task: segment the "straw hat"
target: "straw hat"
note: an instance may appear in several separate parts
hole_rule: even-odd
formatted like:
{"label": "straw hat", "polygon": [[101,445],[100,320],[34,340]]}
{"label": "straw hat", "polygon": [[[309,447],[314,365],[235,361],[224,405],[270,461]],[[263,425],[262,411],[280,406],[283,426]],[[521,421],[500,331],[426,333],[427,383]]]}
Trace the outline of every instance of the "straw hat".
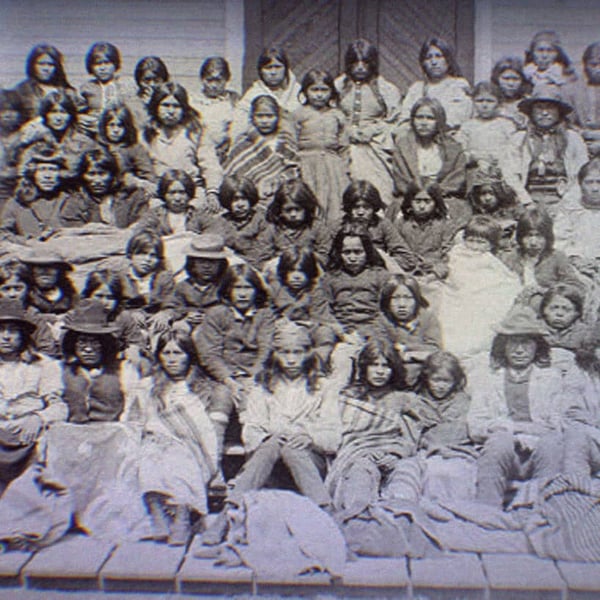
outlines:
{"label": "straw hat", "polygon": [[14,300],[8,299],[0,299],[0,322],[16,322],[21,324],[25,330],[27,330],[30,334],[36,329],[37,325],[32,321],[30,319],[27,314],[23,309],[20,303]]}
{"label": "straw hat", "polygon": [[546,334],[547,330],[542,322],[531,308],[527,307],[516,307],[511,310],[496,328],[496,333],[504,335],[532,335],[541,336]]}
{"label": "straw hat", "polygon": [[185,251],[186,256],[196,258],[219,259],[227,258],[227,254],[225,251],[225,243],[223,237],[217,234],[212,234],[208,233],[204,234],[195,235],[191,240]]}
{"label": "straw hat", "polygon": [[568,103],[564,99],[559,88],[554,85],[547,84],[536,86],[530,96],[520,101],[518,105],[518,109],[530,117],[533,105],[537,102],[550,102],[557,105],[563,117],[572,111],[573,107]]}
{"label": "straw hat", "polygon": [[109,323],[108,319],[108,315],[103,305],[98,300],[87,299],[81,301],[78,306],[69,311],[65,316],[63,327],[68,330],[80,333],[96,335],[102,335],[113,334],[119,331],[119,326]]}

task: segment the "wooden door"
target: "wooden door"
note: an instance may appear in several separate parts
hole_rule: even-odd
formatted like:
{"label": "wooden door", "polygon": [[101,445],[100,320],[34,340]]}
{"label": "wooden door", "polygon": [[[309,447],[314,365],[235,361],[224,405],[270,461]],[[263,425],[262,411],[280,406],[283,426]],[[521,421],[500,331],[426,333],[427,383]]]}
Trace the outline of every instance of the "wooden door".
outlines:
{"label": "wooden door", "polygon": [[244,67],[244,83],[246,88],[256,77],[256,61],[262,49],[270,45],[282,46],[288,54],[295,74],[299,79],[308,69],[319,66],[337,75],[343,70],[343,57],[349,43],[359,37],[364,37],[378,45],[380,53],[380,73],[404,90],[414,81],[423,76],[418,61],[418,53],[423,40],[433,35],[445,38],[456,48],[458,61],[465,76],[471,80],[473,74],[474,34],[474,0],[245,0],[245,27],[246,37]]}

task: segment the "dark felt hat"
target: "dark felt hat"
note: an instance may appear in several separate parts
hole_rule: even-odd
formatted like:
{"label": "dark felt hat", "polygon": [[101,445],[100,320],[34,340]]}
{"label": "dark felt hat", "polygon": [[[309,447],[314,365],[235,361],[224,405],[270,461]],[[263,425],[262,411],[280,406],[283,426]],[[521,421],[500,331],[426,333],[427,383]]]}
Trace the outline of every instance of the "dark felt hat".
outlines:
{"label": "dark felt hat", "polygon": [[6,299],[0,299],[0,322],[16,322],[21,324],[26,331],[31,334],[35,330],[37,326],[29,317],[22,307],[21,304],[14,300]]}
{"label": "dark felt hat", "polygon": [[531,95],[520,101],[518,105],[519,110],[530,117],[533,105],[537,102],[550,102],[557,105],[563,117],[569,113],[572,112],[573,108],[569,103],[565,101],[559,88],[554,85],[546,84],[548,85],[539,85],[535,87]]}
{"label": "dark felt hat", "polygon": [[532,335],[541,336],[546,334],[547,330],[542,322],[531,308],[527,307],[516,307],[511,310],[496,328],[496,333],[504,335]]}
{"label": "dark felt hat", "polygon": [[68,330],[80,333],[96,335],[102,335],[113,334],[119,331],[119,326],[109,323],[107,312],[104,307],[98,300],[86,299],[80,302],[78,306],[69,311],[65,316],[63,327]]}

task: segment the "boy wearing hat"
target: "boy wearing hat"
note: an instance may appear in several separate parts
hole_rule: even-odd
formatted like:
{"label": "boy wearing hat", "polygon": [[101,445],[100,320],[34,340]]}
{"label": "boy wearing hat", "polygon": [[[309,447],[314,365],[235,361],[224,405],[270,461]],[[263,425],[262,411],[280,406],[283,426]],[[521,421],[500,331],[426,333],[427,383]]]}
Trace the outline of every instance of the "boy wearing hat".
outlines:
{"label": "boy wearing hat", "polygon": [[563,388],[561,373],[550,366],[550,349],[544,338],[545,328],[531,308],[521,307],[512,310],[498,327],[490,352],[491,365],[469,375],[469,385],[472,401],[467,420],[470,437],[474,442],[484,444],[477,466],[477,499],[499,508],[503,506],[508,481],[512,479],[528,480],[535,477],[548,478],[559,472],[562,460],[561,407]]}
{"label": "boy wearing hat", "polygon": [[68,410],[62,399],[63,390],[60,365],[54,360],[36,353],[30,338],[36,326],[27,316],[18,302],[7,299],[0,299],[0,493],[5,488],[8,482],[20,474],[33,458],[37,441],[48,425],[53,422],[66,420]]}

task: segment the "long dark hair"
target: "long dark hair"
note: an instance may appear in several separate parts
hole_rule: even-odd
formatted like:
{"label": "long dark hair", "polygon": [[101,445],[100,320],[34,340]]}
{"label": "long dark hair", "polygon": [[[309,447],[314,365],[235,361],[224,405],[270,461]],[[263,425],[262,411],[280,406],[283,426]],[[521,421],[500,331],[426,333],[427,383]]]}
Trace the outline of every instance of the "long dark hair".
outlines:
{"label": "long dark hair", "polygon": [[416,304],[416,309],[415,318],[420,310],[429,307],[429,303],[426,298],[422,295],[421,289],[417,279],[411,276],[404,274],[398,274],[383,285],[380,298],[380,308],[387,319],[392,323],[396,323],[396,319],[392,313],[390,306],[392,296],[400,286],[404,286],[411,292]]}
{"label": "long dark hair", "polygon": [[121,276],[117,273],[107,269],[101,269],[89,273],[85,282],[84,288],[81,294],[82,299],[91,298],[95,291],[99,289],[101,286],[106,285],[117,301],[113,313],[108,317],[113,318],[122,309],[125,299],[125,295]]}
{"label": "long dark hair", "polygon": [[419,54],[419,63],[421,66],[424,74],[428,77],[424,64],[427,54],[431,47],[437,47],[443,55],[446,61],[448,69],[448,76],[461,77],[461,71],[455,58],[454,51],[450,44],[440,37],[431,37],[423,42]]}
{"label": "long dark hair", "polygon": [[273,200],[267,209],[266,216],[267,221],[277,225],[281,223],[281,214],[283,206],[288,202],[299,206],[304,209],[305,217],[304,224],[306,228],[312,227],[319,207],[318,200],[309,186],[304,182],[299,179],[291,183],[284,183],[279,186],[276,192]]}
{"label": "long dark hair", "polygon": [[398,351],[390,341],[386,339],[372,339],[364,345],[358,356],[352,377],[351,386],[355,386],[367,392],[370,387],[367,380],[367,370],[379,357],[383,357],[387,362],[391,370],[390,380],[387,385],[391,390],[402,390],[406,388],[406,371],[401,357]]}
{"label": "long dark hair", "polygon": [[371,238],[367,233],[355,231],[349,229],[343,228],[335,235],[328,258],[327,269],[329,271],[343,270],[342,252],[345,239],[349,237],[359,238],[366,254],[366,261],[365,268],[374,267],[380,267],[385,268],[385,263],[376,249]]}
{"label": "long dark hair", "polygon": [[221,300],[226,302],[231,303],[231,291],[236,282],[241,281],[246,281],[254,287],[255,291],[255,299],[254,304],[256,308],[262,308],[267,305],[268,295],[268,291],[261,277],[256,270],[246,264],[237,264],[228,267],[223,276],[221,284],[218,291],[218,295]]}
{"label": "long dark hair", "polygon": [[[100,340],[102,348],[102,357],[100,363],[105,370],[114,372],[117,368],[119,363],[118,356],[119,349],[117,338],[108,332],[107,334],[92,334]],[[75,347],[77,339],[80,335],[87,335],[77,331],[67,330],[61,343],[62,353],[67,363],[76,364],[78,363],[75,352]]]}
{"label": "long dark hair", "polygon": [[532,232],[540,233],[546,239],[546,245],[540,256],[540,258],[550,255],[553,250],[554,242],[553,221],[549,214],[542,208],[532,207],[525,211],[518,220],[516,228],[516,240],[519,253],[523,254],[523,239]]}
{"label": "long dark hair", "polygon": [[523,71],[523,61],[517,57],[505,57],[496,62],[492,70],[490,80],[496,85],[503,100],[505,99],[499,83],[499,79],[503,72],[509,70],[515,71],[520,77],[522,82],[517,95],[517,98],[521,98],[530,93],[534,87]]}
{"label": "long dark hair", "polygon": [[37,61],[42,55],[47,54],[53,61],[55,65],[55,73],[50,83],[58,87],[72,88],[68,81],[64,68],[63,54],[54,46],[46,44],[39,44],[32,48],[27,57],[25,70],[28,77],[37,81],[35,73],[35,65]]}
{"label": "long dark hair", "polygon": [[107,144],[111,144],[106,135],[106,128],[109,122],[113,119],[118,120],[122,125],[124,129],[124,135],[122,139],[119,143],[127,147],[134,145],[138,140],[138,132],[134,122],[134,118],[129,108],[123,104],[118,103],[114,103],[106,107],[100,118],[98,126],[98,134],[101,141]]}
{"label": "long dark hair", "polygon": [[[508,341],[511,336],[504,334],[497,334],[493,340],[490,355],[491,366],[495,369],[505,368],[509,365],[506,356],[506,346]],[[536,351],[533,363],[540,368],[545,368],[550,366],[551,361],[549,344],[542,335],[533,334],[526,336],[536,341]]]}

